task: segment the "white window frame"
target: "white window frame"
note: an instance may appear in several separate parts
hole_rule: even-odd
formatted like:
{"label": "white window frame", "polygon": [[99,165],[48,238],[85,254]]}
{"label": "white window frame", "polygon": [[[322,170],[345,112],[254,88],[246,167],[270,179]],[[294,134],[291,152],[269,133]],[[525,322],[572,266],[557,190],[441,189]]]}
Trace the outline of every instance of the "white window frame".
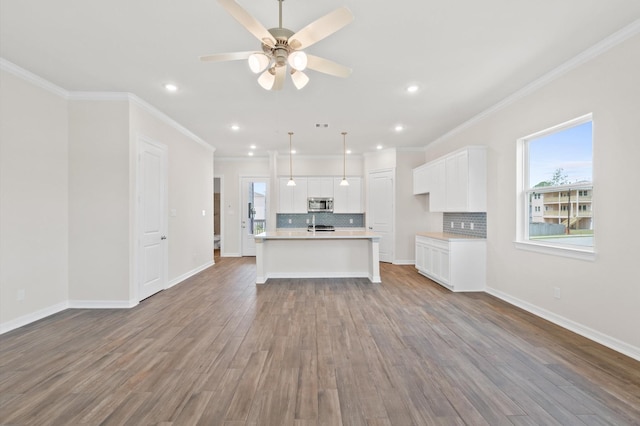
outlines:
{"label": "white window frame", "polygon": [[[516,239],[513,245],[518,249],[553,255],[567,257],[576,259],[592,261],[596,260],[595,232],[593,246],[587,247],[539,241],[529,239],[529,204],[528,195],[531,191],[529,180],[529,163],[527,143],[532,140],[576,126],[593,120],[593,115],[590,113],[521,138],[517,140],[517,170],[516,189],[517,193],[516,218]],[[536,188],[536,193],[555,192],[564,188],[574,190],[586,189],[594,191],[595,185],[593,181],[587,185],[579,185],[575,184],[569,185]],[[595,218],[593,212],[592,220],[595,225]],[[592,199],[592,211],[595,212]]]}

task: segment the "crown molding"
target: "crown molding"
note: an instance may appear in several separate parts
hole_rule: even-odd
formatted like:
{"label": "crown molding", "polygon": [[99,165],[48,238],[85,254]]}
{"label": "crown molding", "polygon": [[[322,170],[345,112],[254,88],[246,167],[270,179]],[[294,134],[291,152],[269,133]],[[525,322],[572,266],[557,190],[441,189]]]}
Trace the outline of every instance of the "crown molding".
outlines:
{"label": "crown molding", "polygon": [[135,104],[153,116],[176,130],[185,136],[214,153],[216,149],[186,128],[147,102],[132,93],[124,92],[100,92],[78,91],[68,91],[31,72],[24,69],[1,57],[0,58],[0,69],[8,72],[34,85],[59,96],[69,101],[126,101]]}
{"label": "crown molding", "polygon": [[9,61],[4,58],[0,57],[0,69],[9,73],[47,91],[66,99],[69,99],[69,92],[62,88],[35,74]]}
{"label": "crown molding", "polygon": [[129,99],[138,106],[176,130],[212,152],[215,152],[216,148],[212,146],[189,130],[152,105],[133,94],[128,93]]}
{"label": "crown molding", "polygon": [[397,147],[396,150],[398,152],[424,152],[426,151],[426,147],[422,146],[420,147]]}
{"label": "crown molding", "polygon": [[223,157],[217,156],[214,158],[214,162],[242,162],[246,161],[253,162],[269,162],[269,156],[252,156],[230,157]]}
{"label": "crown molding", "polygon": [[632,37],[640,33],[640,19],[638,19],[614,33],[552,70],[490,107],[437,138],[427,145],[435,145],[473,125],[479,122],[488,116],[504,108],[534,92],[572,70],[595,58]]}

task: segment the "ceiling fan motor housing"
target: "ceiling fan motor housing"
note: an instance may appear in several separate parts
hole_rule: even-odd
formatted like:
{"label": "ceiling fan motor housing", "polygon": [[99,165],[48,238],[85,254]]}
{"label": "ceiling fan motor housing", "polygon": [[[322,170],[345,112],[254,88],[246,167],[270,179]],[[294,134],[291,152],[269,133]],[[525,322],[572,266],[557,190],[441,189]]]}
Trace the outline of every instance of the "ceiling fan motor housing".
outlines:
{"label": "ceiling fan motor housing", "polygon": [[262,48],[265,53],[268,56],[272,57],[275,63],[275,66],[286,66],[288,57],[293,49],[289,46],[288,39],[294,34],[291,30],[284,28],[273,28],[268,30],[273,36],[276,41],[276,46],[271,47],[263,43]]}

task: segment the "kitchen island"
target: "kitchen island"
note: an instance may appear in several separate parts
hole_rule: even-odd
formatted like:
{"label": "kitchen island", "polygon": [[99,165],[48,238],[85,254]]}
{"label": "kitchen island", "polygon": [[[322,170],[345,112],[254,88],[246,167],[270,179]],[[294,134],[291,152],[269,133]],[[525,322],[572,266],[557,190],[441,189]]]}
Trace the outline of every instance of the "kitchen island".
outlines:
{"label": "kitchen island", "polygon": [[381,282],[379,268],[379,246],[380,236],[371,232],[339,230],[331,232],[285,231],[265,232],[255,236],[256,246],[257,284],[263,284],[270,278],[343,278],[364,277],[375,283]]}

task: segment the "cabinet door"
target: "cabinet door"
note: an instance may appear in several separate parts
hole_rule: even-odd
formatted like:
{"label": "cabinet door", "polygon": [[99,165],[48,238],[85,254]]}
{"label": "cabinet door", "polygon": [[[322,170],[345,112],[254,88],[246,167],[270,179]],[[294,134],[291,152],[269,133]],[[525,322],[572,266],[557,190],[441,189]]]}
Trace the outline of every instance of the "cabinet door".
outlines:
{"label": "cabinet door", "polygon": [[445,160],[442,159],[429,164],[429,168],[428,175],[430,183],[429,184],[429,210],[433,212],[441,212],[445,211],[446,193],[446,183]]}
{"label": "cabinet door", "polygon": [[362,199],[362,178],[358,177],[349,178],[348,195],[348,213],[363,213],[364,211]]}
{"label": "cabinet door", "polygon": [[428,184],[429,178],[428,174],[429,170],[429,164],[426,164],[417,168],[413,169],[413,194],[416,195],[421,194],[425,194],[429,192]]}
{"label": "cabinet door", "polygon": [[415,248],[415,266],[418,271],[425,272],[424,256],[425,248],[424,244],[417,242],[416,241]]}
{"label": "cabinet door", "polygon": [[449,285],[450,279],[450,256],[448,250],[439,250],[439,263],[440,261],[439,269],[440,273],[438,277],[443,284]]}
{"label": "cabinet door", "polygon": [[341,178],[337,177],[333,179],[334,195],[334,213],[349,213],[349,187],[345,186],[340,186]]}
{"label": "cabinet door", "polygon": [[308,213],[307,196],[307,190],[308,182],[306,178],[296,178],[296,186],[292,187],[293,188],[292,195],[292,213]]}
{"label": "cabinet door", "polygon": [[321,178],[308,178],[308,197],[334,197],[333,177]]}
{"label": "cabinet door", "polygon": [[364,210],[362,206],[362,178],[358,177],[352,177],[348,178],[349,186],[340,186],[341,178],[335,177],[333,183],[334,213],[362,213]]}
{"label": "cabinet door", "polygon": [[293,187],[287,186],[288,178],[279,178],[279,194],[278,213],[293,213]]}
{"label": "cabinet door", "polygon": [[445,211],[459,212],[468,211],[468,152],[465,150],[445,159],[445,165],[446,178],[445,182],[446,206]]}

